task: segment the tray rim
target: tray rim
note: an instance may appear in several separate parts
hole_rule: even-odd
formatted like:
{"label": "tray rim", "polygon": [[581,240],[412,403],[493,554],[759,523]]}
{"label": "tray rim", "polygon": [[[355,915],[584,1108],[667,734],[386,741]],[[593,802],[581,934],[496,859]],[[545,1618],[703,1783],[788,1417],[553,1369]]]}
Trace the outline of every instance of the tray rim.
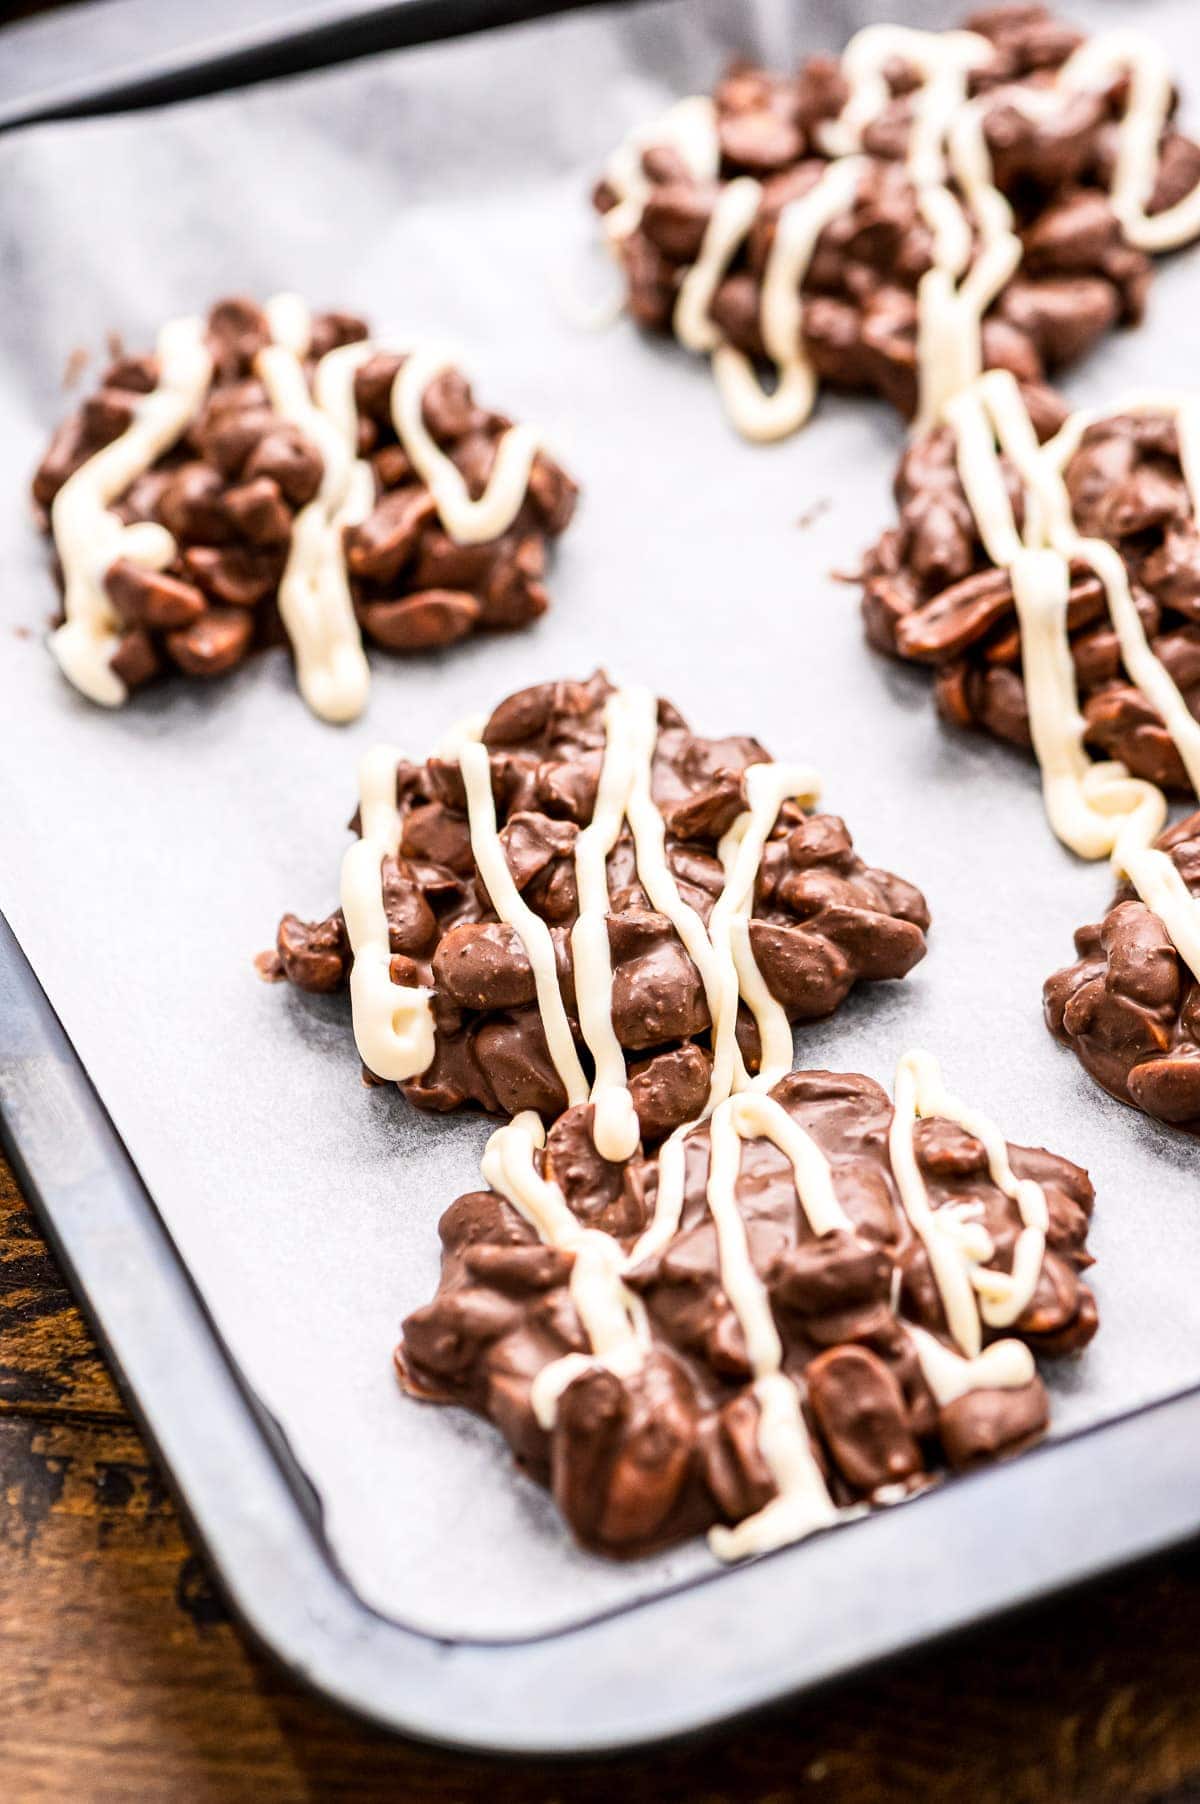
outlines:
{"label": "tray rim", "polygon": [[[1200,1492],[1193,1449],[1200,1444],[1200,1385],[1034,1449],[1020,1459],[948,1481],[905,1508],[874,1514],[840,1531],[541,1636],[509,1641],[445,1639],[382,1615],[355,1594],[321,1535],[319,1503],[274,1424],[228,1353],[154,1203],[12,930],[0,914],[0,1141],[131,1409],[243,1628],[290,1674],[334,1703],[375,1724],[455,1751],[531,1757],[614,1753],[683,1737],[826,1684],[1160,1551],[1200,1532]],[[864,1574],[863,1609],[843,1611],[823,1649],[798,1630],[830,1550],[848,1533]]]}
{"label": "tray rim", "polygon": [[[86,75],[0,103],[0,132],[36,124],[69,120],[164,104],[330,67],[368,55],[493,29],[595,4],[636,4],[639,0],[328,0],[301,23],[290,27],[284,20],[254,23],[209,38],[202,33],[188,45],[151,53],[97,77]],[[6,32],[0,23],[0,47]]]}

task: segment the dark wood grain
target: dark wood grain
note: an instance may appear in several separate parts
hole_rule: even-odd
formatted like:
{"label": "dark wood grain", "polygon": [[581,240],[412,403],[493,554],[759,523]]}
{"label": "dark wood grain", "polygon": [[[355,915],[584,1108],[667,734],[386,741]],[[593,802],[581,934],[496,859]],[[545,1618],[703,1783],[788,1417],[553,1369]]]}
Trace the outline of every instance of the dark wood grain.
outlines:
{"label": "dark wood grain", "polygon": [[820,1800],[822,1804],[1061,1804],[1180,1804],[1200,1798],[1200,1549],[1189,1549],[1073,1597],[698,1745],[607,1765],[518,1767],[452,1759],[366,1730],[300,1691],[242,1643],[207,1578],[7,1170],[0,1161],[0,1799],[222,1801],[413,1800],[439,1804],[609,1804],[722,1804]]}

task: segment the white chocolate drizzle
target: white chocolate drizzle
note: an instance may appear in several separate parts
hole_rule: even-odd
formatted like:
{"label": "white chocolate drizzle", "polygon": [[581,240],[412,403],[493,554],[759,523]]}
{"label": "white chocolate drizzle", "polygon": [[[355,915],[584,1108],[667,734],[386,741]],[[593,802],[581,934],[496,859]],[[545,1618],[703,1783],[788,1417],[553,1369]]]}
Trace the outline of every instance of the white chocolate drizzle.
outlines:
{"label": "white chocolate drizzle", "polygon": [[571,1297],[593,1351],[593,1356],[571,1355],[544,1368],[535,1381],[532,1399],[536,1417],[546,1428],[552,1424],[559,1395],[577,1376],[597,1362],[616,1370],[635,1368],[650,1337],[642,1304],[620,1279],[623,1262],[619,1243],[604,1231],[584,1228],[572,1213],[558,1185],[538,1172],[534,1156],[545,1144],[545,1129],[536,1114],[526,1111],[492,1134],[484,1150],[481,1169],[486,1182],[516,1208],[545,1244],[574,1255],[569,1285]]}
{"label": "white chocolate drizzle", "polygon": [[765,268],[759,320],[766,352],[776,371],[775,387],[769,394],[762,388],[751,360],[730,344],[718,346],[713,353],[713,372],[731,421],[748,439],[767,442],[789,435],[806,422],[815,403],[816,377],[803,346],[801,289],[822,231],[852,205],[863,173],[855,159],[830,165],[810,193],[785,206],[777,220],[775,240]]}
{"label": "white chocolate drizzle", "polygon": [[[714,374],[731,423],[749,439],[768,442],[797,430],[810,415],[816,384],[803,348],[801,289],[821,232],[854,205],[862,181],[867,134],[892,102],[888,68],[900,61],[916,72],[906,162],[932,242],[932,264],[917,286],[918,428],[935,421],[945,401],[975,379],[982,368],[981,331],[985,315],[1022,260],[1012,209],[996,184],[984,126],[997,89],[969,98],[970,76],[993,62],[996,49],[985,36],[965,31],[932,32],[881,23],[866,27],[851,39],[840,62],[850,90],[841,114],[818,129],[821,148],[832,160],[813,190],[782,210],[763,276],[759,322],[764,347],[776,373],[773,392],[764,392],[751,361],[725,341],[709,312],[718,286],[755,224],[763,187],[750,177],[735,178],[719,191],[697,260],[682,280],[673,320],[674,333],[685,347],[712,356]],[[1200,185],[1164,213],[1146,215],[1159,172],[1161,137],[1169,119],[1173,89],[1165,56],[1152,41],[1129,29],[1098,33],[1069,57],[1046,88],[1013,82],[999,91],[1032,118],[1052,115],[1069,97],[1129,78],[1128,101],[1119,124],[1110,196],[1129,243],[1151,253],[1175,248],[1200,234]],[[677,148],[698,181],[716,181],[720,166],[719,122],[712,102],[695,97],[677,103],[657,124],[632,132],[607,166],[606,179],[618,201],[602,222],[607,241],[616,249],[637,229],[652,188],[640,161],[644,150],[660,144]]]}
{"label": "white chocolate drizzle", "polygon": [[711,934],[711,926],[681,896],[665,855],[665,821],[652,796],[652,767],[657,734],[657,709],[654,696],[646,689],[625,690],[625,730],[633,736],[637,752],[626,814],[634,841],[638,878],[654,909],[668,918],[701,977],[712,1025],[713,1066],[708,1103],[709,1110],[733,1090],[740,1061],[725,1024],[731,1012],[736,1016],[736,973],[727,958],[723,960]]}
{"label": "white chocolate drizzle", "polygon": [[[344,549],[344,530],[365,520],[377,498],[371,463],[358,456],[354,375],[375,353],[402,348],[369,340],[334,348],[316,363],[310,388],[305,366],[311,344],[311,315],[301,295],[285,293],[264,305],[271,340],[257,355],[254,367],[275,413],[297,426],[320,453],[324,470],[317,495],[294,516],[288,555],[278,592],[279,612],[293,649],[300,692],[315,715],[336,723],[357,718],[366,703],[370,676],[351,596]],[[65,623],[51,636],[52,651],[68,679],[89,698],[110,708],[124,704],[128,691],[110,664],[122,633],[104,590],[104,575],[120,557],[150,569],[166,569],[179,549],[172,535],[155,521],[123,525],[111,505],[179,439],[198,416],[211,388],[213,368],[202,320],[184,319],[167,324],[158,336],[159,379],[155,390],[137,400],[129,427],[68,477],[51,506],[51,531],[63,570]],[[430,493],[445,533],[457,543],[475,545],[499,538],[510,528],[524,502],[541,437],[531,425],[513,425],[499,439],[484,493],[473,499],[459,470],[437,444],[423,421],[423,403],[430,384],[458,361],[446,347],[409,347],[391,388],[390,409],[398,440]]]}
{"label": "white chocolate drizzle", "polygon": [[1154,846],[1157,830],[1151,827],[1145,816],[1134,815],[1123,827],[1114,848],[1112,862],[1114,869],[1127,878],[1142,901],[1160,921],[1173,945],[1195,978],[1200,981],[1200,899],[1191,892],[1170,855]]}
{"label": "white chocolate drizzle", "polygon": [[[717,1236],[721,1287],[741,1327],[753,1376],[753,1391],[759,1405],[758,1446],[777,1489],[765,1506],[730,1529],[719,1525],[709,1532],[709,1545],[718,1558],[730,1560],[764,1552],[797,1540],[833,1522],[838,1516],[814,1454],[802,1411],[798,1385],[782,1371],[783,1351],[768,1292],[750,1257],[745,1225],[736,1198],[742,1143],[742,1125],[735,1113],[739,1099],[734,1098],[715,1113],[710,1122],[711,1148],[707,1199]],[[819,1163],[826,1163],[813,1142],[808,1142]],[[832,1188],[826,1164],[825,1182]]]}
{"label": "white chocolate drizzle", "polygon": [[[928,1247],[931,1221],[946,1229],[951,1263],[975,1260],[963,1294],[973,1325],[956,1351],[916,1325],[905,1324],[926,1381],[940,1408],[975,1390],[1024,1388],[1036,1377],[1033,1358],[1025,1344],[1009,1339],[980,1346],[979,1312],[990,1325],[1007,1325],[1020,1314],[1037,1281],[1044,1252],[1045,1200],[1039,1186],[1014,1178],[997,1128],[944,1093],[932,1058],[916,1050],[901,1060],[890,1151],[905,1214]],[[725,1099],[712,1113],[706,1199],[717,1237],[719,1285],[742,1330],[759,1416],[756,1440],[776,1490],[766,1505],[733,1527],[715,1526],[708,1540],[718,1559],[732,1560],[771,1551],[859,1512],[835,1507],[816,1458],[802,1411],[802,1382],[783,1371],[783,1349],[766,1286],[754,1266],[737,1194],[743,1142],[768,1139],[790,1160],[800,1207],[814,1236],[855,1230],[836,1197],[832,1167],[817,1143],[765,1089],[765,1073],[747,1089]],[[561,1395],[579,1376],[602,1367],[631,1378],[652,1346],[646,1310],[624,1281],[626,1274],[664,1248],[679,1228],[684,1198],[686,1141],[698,1124],[676,1131],[660,1150],[655,1218],[625,1256],[616,1240],[576,1221],[559,1189],[536,1168],[545,1133],[536,1116],[526,1113],[492,1135],[484,1154],[482,1175],[524,1217],[543,1242],[574,1254],[570,1291],[592,1351],[568,1354],[544,1366],[532,1383],[531,1400],[540,1427],[552,1431]],[[993,1181],[1018,1204],[1024,1224],[1011,1275],[982,1267],[992,1250],[987,1235],[949,1205],[932,1211],[911,1152],[913,1108],[927,1114],[933,1106],[984,1140]],[[955,1285],[944,1288],[938,1283],[950,1317]],[[901,1074],[917,1084],[920,1094],[908,1095]],[[940,1248],[930,1261],[938,1275],[944,1265]]]}
{"label": "white chocolate drizzle", "polygon": [[[1018,619],[1031,736],[1040,767],[1047,815],[1058,837],[1081,857],[1109,857],[1159,919],[1194,974],[1200,976],[1200,900],[1192,896],[1169,855],[1153,847],[1167,817],[1167,801],[1156,785],[1132,776],[1121,762],[1092,762],[1086,750],[1067,620],[1071,562],[1088,564],[1101,582],[1127,674],[1161,715],[1194,787],[1200,795],[1200,723],[1146,637],[1121,555],[1105,541],[1081,536],[1075,527],[1064,472],[1089,426],[1104,418],[1129,414],[1160,414],[1176,422],[1183,472],[1195,517],[1200,518],[1200,399],[1175,395],[1137,394],[1108,409],[1075,413],[1045,446],[1039,444],[1015,381],[1007,372],[992,371],[949,403],[944,414],[956,436],[959,474],[986,552],[994,564],[1010,573]],[[1008,456],[1025,486],[1025,528],[1018,533],[1004,480],[999,454]]]}
{"label": "white chocolate drizzle", "polygon": [[632,1157],[641,1136],[628,1085],[624,1053],[614,1028],[612,1007],[613,975],[608,928],[609,899],[607,860],[621,832],[634,779],[638,747],[625,721],[628,692],[614,691],[605,705],[605,749],[591,822],[578,833],[574,855],[579,914],[570,938],[580,1030],[595,1063],[591,1097],[594,1108],[593,1142],[603,1158],[615,1161]]}
{"label": "white chocolate drizzle", "polygon": [[660,146],[674,149],[683,159],[696,181],[716,181],[720,162],[714,103],[706,96],[688,96],[676,102],[652,125],[633,129],[610,158],[603,178],[619,200],[603,217],[603,229],[608,242],[617,244],[638,228],[651,185],[642,168],[643,151]]}
{"label": "white chocolate drizzle", "polygon": [[64,674],[83,695],[105,707],[119,707],[127,700],[127,689],[110,664],[121,637],[119,623],[105,592],[105,574],[121,558],[151,570],[166,569],[177,553],[176,541],[166,528],[152,521],[125,525],[111,509],[129,487],[180,439],[201,406],[211,381],[212,367],[201,320],[187,317],[164,325],[158,337],[158,383],[152,391],[135,402],[132,420],[120,436],[87,459],[62,485],[51,506],[51,530],[63,572],[65,622],[51,635],[51,649]]}
{"label": "white chocolate drizzle", "polygon": [[526,904],[515,883],[498,833],[488,750],[480,741],[465,740],[457,753],[467,798],[471,845],[476,866],[497,916],[517,933],[533,970],[539,1011],[551,1059],[563,1083],[569,1107],[587,1100],[590,1087],[578,1056],[559,985],[554,944],[547,923]]}
{"label": "white chocolate drizzle", "polygon": [[395,984],[390,975],[391,953],[381,874],[383,860],[398,854],[402,825],[396,801],[396,770],[401,754],[393,747],[377,746],[363,758],[360,768],[360,809],[361,837],[346,850],[341,870],[340,899],[353,956],[349,981],[354,1031],[360,1056],[369,1071],[389,1081],[406,1081],[429,1069],[435,1050],[431,992],[424,987]]}
{"label": "white chocolate drizzle", "polygon": [[740,1139],[768,1139],[792,1164],[799,1201],[813,1235],[819,1238],[833,1232],[853,1233],[853,1225],[836,1198],[830,1165],[814,1139],[792,1117],[778,1101],[767,1093],[761,1075],[753,1088],[731,1099],[724,1109],[728,1120]]}
{"label": "white chocolate drizzle", "polygon": [[[918,429],[936,417],[945,399],[978,375],[981,365],[980,327],[985,313],[1020,263],[1021,249],[1008,202],[995,186],[979,103],[967,99],[970,73],[986,67],[995,52],[986,37],[963,31],[933,33],[892,25],[866,27],[851,40],[842,62],[851,90],[842,114],[825,130],[824,143],[841,154],[861,149],[866,131],[890,103],[887,67],[900,60],[916,71],[920,81],[911,98],[912,118],[906,162],[919,207],[932,235],[932,265],[918,285]],[[972,257],[972,223],[979,229],[980,247]]]}
{"label": "white chocolate drizzle", "polygon": [[[605,746],[592,820],[576,839],[575,870],[580,909],[571,936],[575,996],[581,1035],[594,1063],[594,1079],[589,1087],[563,999],[554,944],[547,924],[526,904],[512,877],[498,829],[482,718],[463,723],[439,748],[439,755],[459,763],[463,775],[473,858],[497,916],[515,932],[530,962],[547,1049],[570,1106],[588,1100],[594,1104],[594,1141],[602,1157],[615,1161],[632,1156],[639,1138],[625,1063],[613,1023],[613,975],[608,933],[607,858],[627,820],[633,840],[637,875],[653,907],[669,919],[702,978],[712,1025],[713,1066],[705,1115],[749,1080],[735,1040],[739,996],[745,1000],[759,1026],[763,1071],[772,1084],[790,1067],[792,1042],[786,1012],[771,995],[756,966],[749,940],[749,919],[765,844],[785,800],[813,803],[819,796],[820,780],[809,767],[770,763],[752,766],[744,773],[748,804],[717,848],[727,879],[707,924],[682,897],[667,861],[664,819],[651,794],[657,734],[657,701],[648,688],[633,686],[612,692],[604,705]],[[356,993],[352,982],[355,1034],[365,1065],[382,1077],[394,1075],[373,1063],[366,1047],[387,1048],[397,988],[375,980]],[[372,871],[379,890],[379,858],[351,847],[356,886]],[[387,822],[385,851],[396,852],[399,818]],[[390,747],[374,753],[380,774],[399,755]],[[382,897],[372,930],[378,935]]]}
{"label": "white chocolate drizzle", "polygon": [[1011,1338],[993,1342],[972,1358],[966,1358],[947,1347],[924,1329],[911,1324],[906,1331],[916,1351],[924,1378],[939,1407],[944,1408],[974,1391],[985,1390],[1023,1389],[1036,1378],[1036,1365],[1032,1354],[1026,1344]]}
{"label": "white chocolate drizzle", "polygon": [[630,1157],[639,1138],[623,1054],[613,1026],[613,975],[608,937],[608,893],[606,861],[627,819],[633,840],[637,876],[654,909],[668,918],[700,974],[710,1012],[713,1064],[705,1115],[749,1080],[735,1040],[739,997],[745,999],[759,1025],[764,1073],[772,1083],[791,1066],[792,1036],[785,1010],[771,995],[755,964],[749,940],[749,920],[764,849],[785,800],[814,802],[820,794],[820,779],[809,767],[770,763],[751,766],[743,773],[748,804],[718,846],[726,881],[707,922],[681,897],[666,857],[664,817],[652,798],[653,761],[657,742],[657,702],[651,690],[636,685],[614,691],[604,704],[605,745],[592,821],[577,836],[574,863],[580,910],[571,938],[575,995],[581,1034],[594,1062],[595,1076],[590,1089],[576,1050],[560,987],[553,943],[545,922],[523,901],[509,869],[498,831],[487,748],[468,735],[454,752],[464,775],[473,856],[497,915],[517,934],[533,969],[539,1010],[551,1058],[571,1105],[588,1098],[595,1105],[594,1140],[603,1157],[614,1160]]}
{"label": "white chocolate drizzle", "polygon": [[396,377],[391,394],[391,415],[398,439],[432,495],[445,531],[458,544],[475,545],[498,538],[509,528],[523,504],[541,435],[530,425],[513,425],[504,432],[496,447],[493,466],[483,493],[472,500],[464,477],[448,455],[440,449],[423,420],[423,401],[430,384],[456,364],[454,352],[436,347],[421,347],[410,352]]}
{"label": "white chocolate drizzle", "polygon": [[1057,85],[1068,92],[1101,89],[1126,76],[1130,92],[1119,128],[1110,199],[1129,241],[1138,248],[1153,253],[1177,248],[1200,233],[1200,185],[1160,214],[1146,214],[1158,177],[1161,139],[1170,117],[1173,87],[1166,55],[1154,41],[1131,29],[1117,29],[1097,35],[1074,52],[1060,72]]}
{"label": "white chocolate drizzle", "polygon": [[[902,1057],[895,1077],[893,1122],[888,1136],[891,1164],[905,1214],[926,1251],[952,1338],[969,1359],[979,1355],[982,1343],[981,1324],[1004,1328],[1016,1322],[1033,1299],[1044,1259],[1048,1212],[1043,1188],[1032,1179],[1018,1179],[1012,1171],[1004,1138],[995,1123],[945,1090],[936,1061],[927,1053],[913,1050]],[[991,1181],[1016,1204],[1023,1224],[1014,1249],[1011,1273],[989,1266],[995,1249],[981,1221],[950,1204],[935,1210],[931,1205],[914,1144],[915,1122],[931,1116],[955,1122],[984,1145]]]}
{"label": "white chocolate drizzle", "polygon": [[[808,766],[769,762],[748,767],[744,776],[748,805],[720,842],[718,853],[727,879],[710,915],[709,934],[722,959],[732,968],[733,979],[724,992],[720,1016],[714,1018],[714,1076],[719,1058],[722,1070],[731,1069],[731,1088],[743,1088],[748,1081],[736,1044],[737,1001],[740,994],[753,1014],[760,1035],[760,1084],[767,1089],[791,1068],[793,1046],[791,1028],[784,1008],[770,992],[756,964],[750,944],[750,917],[766,843],[784,803],[792,799],[811,806],[820,797],[820,777]],[[721,1099],[714,1093],[709,1107]]]}
{"label": "white chocolate drizzle", "polygon": [[[375,502],[375,480],[370,464],[356,456],[355,419],[347,422],[330,415],[310,391],[304,365],[310,341],[300,296],[279,296],[268,303],[267,314],[275,339],[256,356],[255,369],[275,413],[299,428],[322,456],[323,472],[317,495],[294,516],[287,559],[278,590],[279,613],[294,653],[297,681],[302,696],[316,716],[334,723],[356,719],[365,705],[371,679],[350,592],[343,546],[344,529],[365,520]],[[279,340],[277,321],[285,336]]]}

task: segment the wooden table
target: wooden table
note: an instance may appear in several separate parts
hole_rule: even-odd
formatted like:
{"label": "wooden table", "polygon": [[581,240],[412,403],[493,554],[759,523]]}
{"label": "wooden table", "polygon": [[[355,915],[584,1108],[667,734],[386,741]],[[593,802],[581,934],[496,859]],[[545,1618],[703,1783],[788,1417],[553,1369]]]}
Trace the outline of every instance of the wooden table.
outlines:
{"label": "wooden table", "polygon": [[821,1804],[964,1800],[972,1804],[1038,1804],[1200,1800],[1200,1547],[1190,1549],[831,1693],[690,1747],[616,1763],[528,1768],[453,1759],[366,1730],[299,1690],[244,1644],[214,1592],[12,1178],[0,1160],[0,1797],[9,1804],[38,1799],[236,1801],[375,1799],[511,1804],[550,1800],[716,1804],[722,1800],[821,1800]]}

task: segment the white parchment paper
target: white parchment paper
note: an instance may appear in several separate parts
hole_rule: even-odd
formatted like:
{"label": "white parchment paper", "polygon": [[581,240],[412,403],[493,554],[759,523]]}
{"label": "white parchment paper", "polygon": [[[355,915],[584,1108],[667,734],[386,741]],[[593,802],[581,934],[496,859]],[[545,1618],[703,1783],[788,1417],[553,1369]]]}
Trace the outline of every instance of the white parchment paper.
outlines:
{"label": "white parchment paper", "polygon": [[[1075,863],[1044,826],[1033,764],[997,745],[940,728],[924,675],[883,663],[863,645],[855,593],[831,581],[890,518],[889,486],[902,431],[883,406],[825,401],[808,433],[771,450],[745,446],[725,427],[704,365],[623,325],[597,336],[572,325],[555,296],[564,271],[579,278],[589,180],[621,133],[675,95],[707,84],[734,48],[778,60],[839,41],[875,8],[713,2],[581,14],[159,113],[37,129],[0,140],[0,381],[5,427],[0,439],[0,904],[31,957],[245,1374],[281,1422],[323,1502],[333,1547],[362,1595],[381,1609],[442,1635],[532,1635],[709,1569],[701,1545],[626,1567],[581,1554],[485,1423],[401,1398],[389,1369],[399,1319],[435,1287],[438,1215],[476,1176],[483,1123],[415,1114],[391,1091],[361,1087],[344,1004],[261,985],[250,964],[286,908],[317,916],[333,905],[358,755],[382,736],[423,754],[449,723],[527,682],[607,666],[614,676],[659,685],[704,732],[756,732],[776,754],[816,763],[865,856],[921,883],[935,911],[930,957],[904,985],[863,989],[835,1019],[800,1036],[799,1060],[890,1076],[899,1053],[916,1042],[938,1053],[951,1086],[992,1110],[1012,1139],[1044,1143],[1089,1165],[1100,1193],[1094,1243],[1103,1330],[1083,1359],[1051,1375],[1058,1432],[1068,1432],[1200,1379],[1200,1217],[1195,1146],[1105,1099],[1041,1025],[1040,983],[1071,954],[1071,931],[1107,903],[1107,872]],[[369,715],[345,731],[319,725],[300,704],[284,652],[253,662],[214,689],[179,681],[110,716],[79,699],[58,676],[41,636],[54,603],[44,550],[28,524],[26,480],[63,405],[59,380],[69,352],[117,327],[133,347],[150,345],[158,322],[235,289],[263,295],[288,286],[402,328],[458,338],[486,401],[546,425],[585,486],[585,504],[553,567],[554,610],[535,630],[408,663],[377,656]],[[1145,330],[1110,342],[1075,381],[1078,396],[1095,401],[1137,380],[1200,379],[1200,251],[1160,270]],[[1182,3],[1140,6],[1139,22],[1171,43],[1185,87],[1200,90],[1200,47]],[[1076,6],[1085,21],[1111,23],[1118,8]]]}

